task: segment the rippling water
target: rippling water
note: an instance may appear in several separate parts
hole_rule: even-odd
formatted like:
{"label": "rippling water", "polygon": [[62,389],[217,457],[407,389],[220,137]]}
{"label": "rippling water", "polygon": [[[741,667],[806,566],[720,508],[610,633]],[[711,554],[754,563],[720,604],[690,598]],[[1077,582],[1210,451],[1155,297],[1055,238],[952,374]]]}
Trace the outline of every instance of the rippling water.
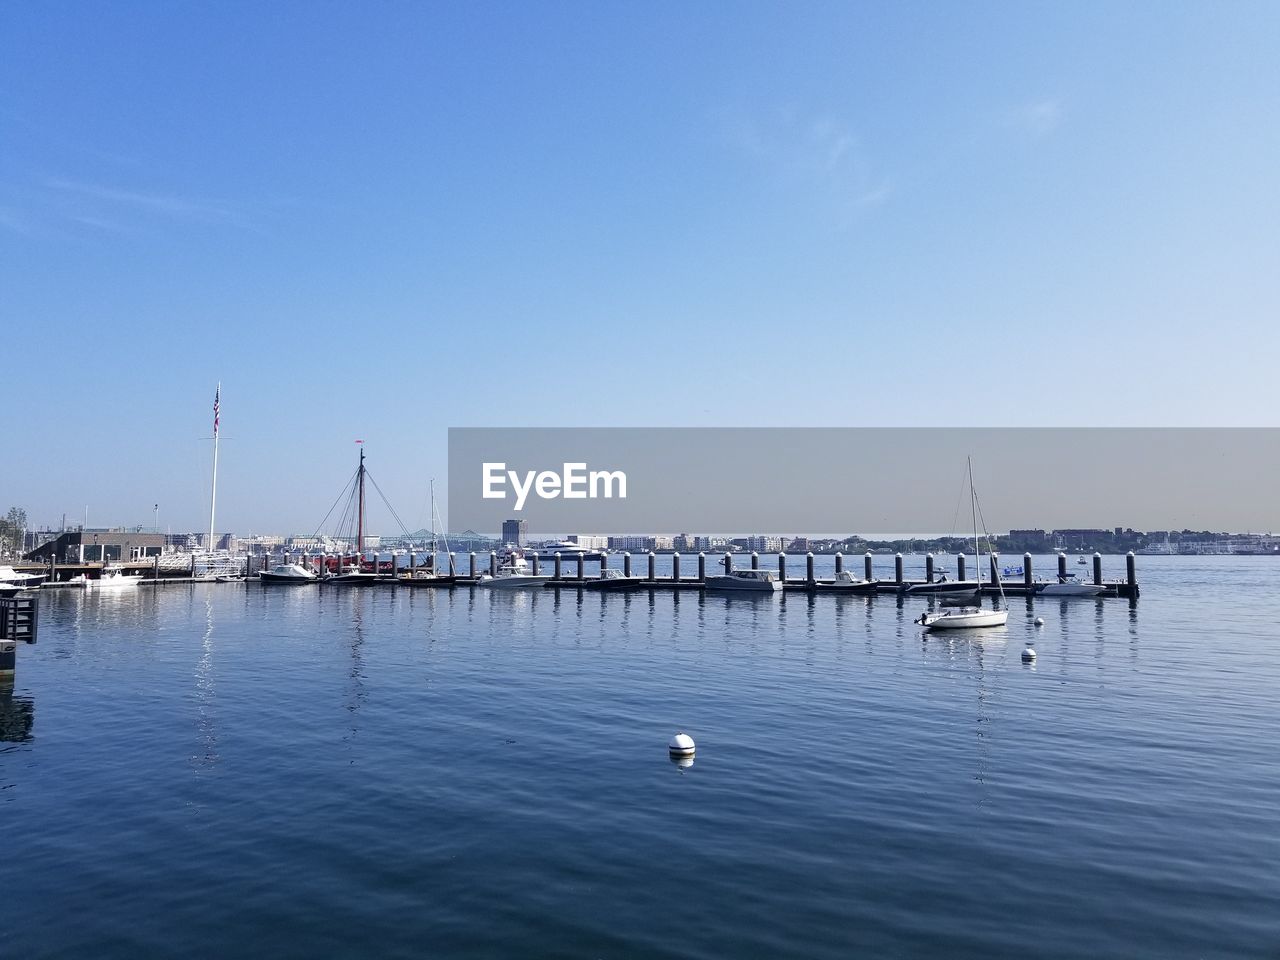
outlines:
{"label": "rippling water", "polygon": [[[662,593],[622,595],[188,585],[113,594],[45,593],[39,645],[19,648],[15,694],[0,701],[0,812],[6,832],[0,953],[7,956],[820,957],[1274,957],[1280,954],[1280,718],[1275,704],[1280,674],[1280,561],[1272,558],[1140,558],[1143,600],[1013,602],[1008,629],[982,638],[923,636],[912,622],[923,603],[793,594],[759,600]],[[696,763],[682,770],[667,759],[665,743],[678,728],[698,739]],[[1019,658],[1029,638],[1040,654],[1034,667]]]}

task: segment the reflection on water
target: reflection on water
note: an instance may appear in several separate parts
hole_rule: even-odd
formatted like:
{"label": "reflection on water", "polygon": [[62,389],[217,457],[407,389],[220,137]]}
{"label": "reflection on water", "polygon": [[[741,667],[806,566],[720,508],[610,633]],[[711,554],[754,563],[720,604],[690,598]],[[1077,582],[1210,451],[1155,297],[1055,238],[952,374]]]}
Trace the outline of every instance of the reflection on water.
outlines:
{"label": "reflection on water", "polygon": [[34,698],[29,695],[15,695],[10,692],[0,691],[0,742],[9,743],[26,743],[32,740],[32,732],[34,724]]}
{"label": "reflection on water", "polygon": [[[429,590],[268,590],[251,586],[175,587],[111,598],[52,592],[41,600],[42,643],[20,651],[21,696],[0,697],[0,787],[11,845],[0,871],[9,902],[6,953],[121,958],[148,954],[417,956],[424,941],[445,956],[800,956],[1043,957],[1257,955],[1276,903],[1274,797],[1280,787],[1274,690],[1280,678],[1274,560],[1153,571],[1139,607],[1112,600],[1017,601],[1005,629],[968,635],[926,634],[911,622],[924,605],[892,595],[742,597],[652,592]],[[661,760],[675,729],[697,737],[696,764]],[[1229,614],[1229,644],[1203,604],[1210,593]],[[1024,666],[1020,650],[1033,640],[1040,658]],[[203,811],[200,830],[182,813],[194,803]],[[190,756],[194,715],[202,755]],[[41,699],[41,727],[34,737],[34,697]]]}

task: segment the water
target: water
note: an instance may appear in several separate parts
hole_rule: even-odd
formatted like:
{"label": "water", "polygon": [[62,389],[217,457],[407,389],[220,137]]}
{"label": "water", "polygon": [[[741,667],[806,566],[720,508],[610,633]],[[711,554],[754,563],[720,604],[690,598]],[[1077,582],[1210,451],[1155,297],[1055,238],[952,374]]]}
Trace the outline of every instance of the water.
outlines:
{"label": "water", "polygon": [[[923,636],[912,622],[923,602],[794,595],[759,600],[675,595],[292,588],[207,584],[101,595],[50,591],[43,596],[40,644],[20,649],[15,694],[0,703],[0,812],[4,829],[0,954],[8,956],[543,957],[1273,957],[1280,953],[1280,722],[1274,700],[1280,676],[1280,561],[1273,558],[1140,558],[1143,600],[1013,602],[1009,628],[982,638]],[[678,728],[698,739],[696,763],[683,770],[667,759],[665,743]],[[1023,665],[1020,650],[1034,637],[1039,662]]]}

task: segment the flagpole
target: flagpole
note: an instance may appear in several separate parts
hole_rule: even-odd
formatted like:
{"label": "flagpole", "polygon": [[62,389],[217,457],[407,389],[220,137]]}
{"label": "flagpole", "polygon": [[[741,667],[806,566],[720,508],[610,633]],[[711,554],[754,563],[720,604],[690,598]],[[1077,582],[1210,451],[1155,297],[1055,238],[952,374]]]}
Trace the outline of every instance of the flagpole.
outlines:
{"label": "flagpole", "polygon": [[210,526],[208,549],[211,553],[215,548],[214,538],[216,509],[216,498],[218,455],[219,423],[220,409],[220,381],[215,392],[213,442],[213,457]]}

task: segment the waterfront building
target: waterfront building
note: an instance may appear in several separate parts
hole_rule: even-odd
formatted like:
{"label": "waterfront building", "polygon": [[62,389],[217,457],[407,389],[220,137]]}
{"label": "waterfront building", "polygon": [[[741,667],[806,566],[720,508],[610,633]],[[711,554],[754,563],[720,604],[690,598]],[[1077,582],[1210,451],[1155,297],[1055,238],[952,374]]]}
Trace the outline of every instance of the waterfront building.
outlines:
{"label": "waterfront building", "polygon": [[527,535],[527,519],[510,519],[503,522],[502,529],[502,542],[520,546],[525,546]]}

